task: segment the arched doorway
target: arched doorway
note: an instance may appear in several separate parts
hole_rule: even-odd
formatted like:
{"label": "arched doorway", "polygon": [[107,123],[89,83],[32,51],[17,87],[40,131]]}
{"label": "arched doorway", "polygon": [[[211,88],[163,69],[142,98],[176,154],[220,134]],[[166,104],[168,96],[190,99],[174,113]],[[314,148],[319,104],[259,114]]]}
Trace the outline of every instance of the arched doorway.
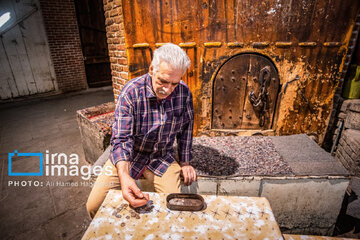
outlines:
{"label": "arched doorway", "polygon": [[276,104],[280,84],[277,70],[273,63],[266,57],[255,53],[244,53],[232,57],[222,65],[216,74],[213,87],[212,129],[257,129],[261,130],[270,129],[272,125]]}

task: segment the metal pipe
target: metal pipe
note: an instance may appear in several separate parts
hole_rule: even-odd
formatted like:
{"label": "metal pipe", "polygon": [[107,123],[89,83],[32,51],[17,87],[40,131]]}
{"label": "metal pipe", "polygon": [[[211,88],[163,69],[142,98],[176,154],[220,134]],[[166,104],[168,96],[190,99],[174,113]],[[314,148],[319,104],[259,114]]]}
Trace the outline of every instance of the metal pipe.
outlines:
{"label": "metal pipe", "polygon": [[294,81],[296,81],[300,79],[300,76],[298,75],[296,75],[294,79],[287,82],[285,84],[283,90],[284,95],[286,91],[286,89],[288,84]]}
{"label": "metal pipe", "polygon": [[331,155],[334,155],[335,148],[339,140],[341,133],[344,120],[341,120],[341,121],[338,127],[338,132],[337,134],[334,142],[331,149]]}

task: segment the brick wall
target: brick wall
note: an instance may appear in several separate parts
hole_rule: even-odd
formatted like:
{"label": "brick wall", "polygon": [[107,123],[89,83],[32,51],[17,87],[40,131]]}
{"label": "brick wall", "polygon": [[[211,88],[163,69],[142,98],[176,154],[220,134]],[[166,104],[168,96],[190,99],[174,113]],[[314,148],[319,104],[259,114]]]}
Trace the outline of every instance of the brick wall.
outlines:
{"label": "brick wall", "polygon": [[119,94],[122,88],[128,80],[128,61],[127,57],[125,44],[124,25],[122,13],[122,5],[121,0],[103,0],[105,15],[105,22],[107,35],[107,39],[111,68],[114,96],[116,101]]}
{"label": "brick wall", "polygon": [[42,13],[47,34],[48,41],[57,81],[58,83],[59,90],[63,92],[75,91],[87,88],[87,84],[84,64],[80,39],[75,9],[74,0],[54,0],[50,1],[46,0],[40,0],[40,6]]}

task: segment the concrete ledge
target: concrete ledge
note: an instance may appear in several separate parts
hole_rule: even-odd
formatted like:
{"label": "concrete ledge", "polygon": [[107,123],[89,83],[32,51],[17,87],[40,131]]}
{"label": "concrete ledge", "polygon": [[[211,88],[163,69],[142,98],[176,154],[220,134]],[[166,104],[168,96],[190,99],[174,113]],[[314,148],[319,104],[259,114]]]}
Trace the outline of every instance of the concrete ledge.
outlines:
{"label": "concrete ledge", "polygon": [[295,176],[273,177],[268,176],[262,177],[258,176],[254,177],[240,177],[228,179],[224,178],[210,178],[200,177],[197,182],[189,186],[182,186],[181,191],[185,193],[212,194],[216,195],[255,196],[264,197],[268,199],[272,208],[277,221],[283,233],[304,234],[327,235],[332,232],[340,210],[344,194],[349,183],[349,178],[345,176],[331,176],[323,175],[321,176]]}
{"label": "concrete ledge", "polygon": [[[304,228],[312,234],[321,235],[326,235],[334,226],[338,215],[340,211],[341,205],[345,191],[349,183],[349,179],[300,179],[296,180],[263,180],[260,196],[266,197],[269,201],[280,227],[286,232],[286,228],[290,233],[304,233]],[[302,231],[297,232],[297,228]]]}
{"label": "concrete ledge", "polygon": [[258,178],[247,179],[243,178],[239,178],[237,179],[233,179],[219,180],[218,183],[218,195],[230,195],[241,196],[258,197],[261,180]]}
{"label": "concrete ledge", "polygon": [[216,179],[208,178],[203,178],[199,177],[197,181],[197,182],[192,183],[190,186],[187,186],[183,184],[181,186],[181,192],[186,193],[195,193],[209,195],[213,195],[217,194],[217,187],[218,183],[217,183]]}

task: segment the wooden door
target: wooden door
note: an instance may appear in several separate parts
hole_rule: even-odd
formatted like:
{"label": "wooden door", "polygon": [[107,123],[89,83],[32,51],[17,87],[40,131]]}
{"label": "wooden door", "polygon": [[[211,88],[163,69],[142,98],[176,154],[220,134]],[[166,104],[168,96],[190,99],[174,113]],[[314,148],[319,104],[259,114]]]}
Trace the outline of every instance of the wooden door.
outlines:
{"label": "wooden door", "polygon": [[234,56],[224,63],[220,68],[216,74],[213,87],[212,129],[267,129],[271,128],[274,114],[279,87],[279,79],[277,71],[273,63],[267,58],[257,54],[248,53]]}
{"label": "wooden door", "polygon": [[105,19],[103,5],[103,0],[76,0],[75,3],[76,9],[83,54],[88,86],[91,87],[98,87],[112,84],[111,75],[110,62],[108,53],[108,49],[105,26]]}
{"label": "wooden door", "polygon": [[52,91],[56,90],[55,74],[50,56],[50,52],[45,32],[43,21],[39,7],[39,1],[32,1],[32,5],[27,1],[16,1],[6,0],[0,2],[0,16],[6,12],[10,13],[10,20],[0,28],[0,99],[7,99]]}

